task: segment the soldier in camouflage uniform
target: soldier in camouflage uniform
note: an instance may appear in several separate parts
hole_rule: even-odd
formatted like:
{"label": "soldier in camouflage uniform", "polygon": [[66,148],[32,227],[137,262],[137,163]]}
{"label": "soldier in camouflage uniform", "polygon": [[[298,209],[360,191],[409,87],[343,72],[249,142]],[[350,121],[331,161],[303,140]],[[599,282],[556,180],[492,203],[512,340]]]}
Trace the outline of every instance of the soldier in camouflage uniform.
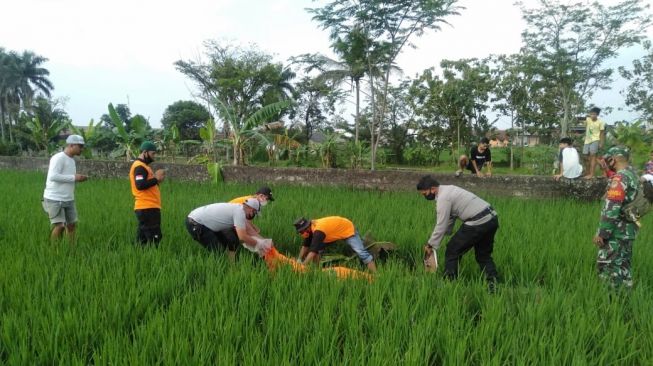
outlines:
{"label": "soldier in camouflage uniform", "polygon": [[599,247],[597,261],[599,277],[615,288],[625,287],[630,288],[632,284],[631,268],[632,246],[638,231],[638,226],[633,222],[626,219],[623,213],[623,207],[634,199],[638,189],[638,175],[628,163],[629,153],[624,147],[613,147],[604,155],[608,168],[616,173],[611,179],[608,187],[597,233],[593,241]]}

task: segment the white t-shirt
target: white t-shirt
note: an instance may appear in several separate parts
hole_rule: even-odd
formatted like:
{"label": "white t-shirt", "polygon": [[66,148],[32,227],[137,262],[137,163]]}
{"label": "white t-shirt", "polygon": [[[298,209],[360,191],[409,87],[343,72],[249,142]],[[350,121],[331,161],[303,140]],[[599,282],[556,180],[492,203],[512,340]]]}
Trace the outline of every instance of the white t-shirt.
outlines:
{"label": "white t-shirt", "polygon": [[216,203],[196,208],[187,216],[196,222],[205,226],[215,232],[234,227],[245,229],[246,227],[246,217],[243,204],[229,203]]}
{"label": "white t-shirt", "polygon": [[57,201],[74,201],[74,196],[76,165],[75,160],[62,151],[52,156],[50,160],[48,172],[46,180],[46,185],[43,196],[46,199]]}
{"label": "white t-shirt", "polygon": [[572,147],[567,147],[562,150],[562,157],[563,177],[571,179],[577,178],[583,173],[583,168],[580,162],[579,155],[576,149]]}

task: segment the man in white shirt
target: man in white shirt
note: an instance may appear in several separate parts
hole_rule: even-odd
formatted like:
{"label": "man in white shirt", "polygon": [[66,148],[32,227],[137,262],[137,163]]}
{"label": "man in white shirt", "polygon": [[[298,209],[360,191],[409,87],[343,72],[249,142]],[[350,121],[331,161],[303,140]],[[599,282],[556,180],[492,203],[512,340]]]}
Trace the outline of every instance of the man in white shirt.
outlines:
{"label": "man in white shirt", "polygon": [[249,250],[263,255],[272,245],[271,240],[267,240],[258,234],[252,234],[247,231],[247,221],[254,219],[261,208],[260,202],[255,198],[249,198],[243,203],[217,203],[204,206],[195,209],[188,214],[186,221],[186,228],[192,238],[210,251],[215,251],[223,248],[227,250],[228,257],[231,261],[235,260],[236,251],[240,241],[244,241],[244,246]]}
{"label": "man in white shirt", "polygon": [[77,221],[77,214],[74,199],[74,195],[75,183],[87,180],[87,176],[76,173],[76,164],[73,157],[80,155],[84,147],[84,139],[78,135],[69,135],[66,141],[67,145],[62,152],[53,155],[50,161],[43,198],[43,208],[48,215],[50,221],[53,226],[50,239],[55,240],[61,239],[65,230],[71,243],[74,242],[75,229],[75,225]]}
{"label": "man in white shirt", "polygon": [[559,144],[560,150],[559,159],[560,169],[560,173],[554,176],[555,181],[563,177],[570,179],[574,179],[580,177],[583,171],[583,167],[580,163],[580,160],[578,152],[573,146],[572,140],[566,137],[561,139]]}

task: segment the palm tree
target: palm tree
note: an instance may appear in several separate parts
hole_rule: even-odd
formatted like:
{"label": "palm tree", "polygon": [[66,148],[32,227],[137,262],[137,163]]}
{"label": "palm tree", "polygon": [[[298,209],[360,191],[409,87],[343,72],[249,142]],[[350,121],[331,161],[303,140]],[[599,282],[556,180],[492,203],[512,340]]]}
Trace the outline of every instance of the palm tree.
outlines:
{"label": "palm tree", "polygon": [[[330,81],[337,85],[350,84],[356,95],[355,107],[355,142],[357,143],[359,139],[361,82],[365,77],[378,77],[382,75],[383,49],[370,39],[358,28],[354,28],[343,37],[337,36],[333,39],[332,49],[340,59],[336,60],[320,54],[306,54],[295,58],[295,62],[307,64],[306,73],[315,70],[320,72],[319,78]],[[391,71],[399,71],[399,67],[393,66]]]}
{"label": "palm tree", "polygon": [[29,110],[36,92],[40,92],[47,97],[50,97],[51,92],[54,88],[52,82],[48,79],[49,71],[41,66],[41,65],[49,60],[30,51],[25,51],[21,54],[12,51],[7,53],[2,49],[0,49],[0,114],[2,126],[2,135],[4,140],[4,135],[5,115],[9,115],[8,128],[10,140],[13,141],[12,128],[11,130],[12,120],[16,121],[21,108]]}

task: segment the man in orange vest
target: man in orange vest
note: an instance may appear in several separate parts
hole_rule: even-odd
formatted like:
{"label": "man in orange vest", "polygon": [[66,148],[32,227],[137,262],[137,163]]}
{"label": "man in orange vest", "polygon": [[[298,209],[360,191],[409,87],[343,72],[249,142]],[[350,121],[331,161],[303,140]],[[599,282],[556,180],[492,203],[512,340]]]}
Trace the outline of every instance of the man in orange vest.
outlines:
{"label": "man in orange vest", "polygon": [[162,238],[161,227],[161,202],[159,184],[165,180],[165,171],[161,169],[154,172],[149,165],[153,162],[157,151],[156,146],[150,141],[144,141],[140,147],[141,153],[132,165],[129,173],[130,177],[131,190],[135,200],[134,209],[138,223],[137,236],[137,241],[143,245],[150,243],[158,244]]}
{"label": "man in orange vest", "polygon": [[358,232],[351,221],[346,218],[334,216],[311,220],[301,217],[294,224],[296,230],[304,239],[299,255],[299,259],[304,263],[319,262],[321,252],[325,249],[326,245],[341,240],[345,240],[371,272],[376,272],[376,268],[373,256],[368,252],[363,243]]}

